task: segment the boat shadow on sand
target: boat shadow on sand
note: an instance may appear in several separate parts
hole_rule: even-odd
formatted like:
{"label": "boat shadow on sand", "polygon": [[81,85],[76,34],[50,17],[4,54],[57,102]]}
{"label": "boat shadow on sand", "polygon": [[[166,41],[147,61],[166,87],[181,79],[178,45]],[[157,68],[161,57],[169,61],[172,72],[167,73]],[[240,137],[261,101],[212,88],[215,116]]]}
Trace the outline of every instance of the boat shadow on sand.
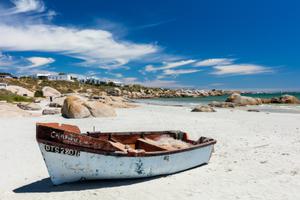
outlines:
{"label": "boat shadow on sand", "polygon": [[41,180],[22,186],[13,190],[13,192],[18,193],[44,193],[55,192],[74,191],[87,190],[96,189],[107,188],[125,186],[136,184],[164,177],[166,176],[158,176],[156,177],[147,178],[131,179],[125,179],[103,180],[98,180],[80,181],[72,183],[68,183],[56,186],[52,184],[50,178],[45,178]]}
{"label": "boat shadow on sand", "polygon": [[151,181],[156,179],[168,177],[176,174],[201,167],[207,165],[206,163],[205,163],[198,166],[193,167],[189,169],[184,170],[170,174],[166,175],[162,175],[144,178],[130,179],[118,179],[96,180],[88,180],[75,182],[71,183],[67,183],[60,185],[54,186],[52,183],[50,178],[45,178],[41,180],[22,186],[13,190],[13,192],[18,193],[44,193],[57,192],[72,191],[76,191],[96,189],[116,187],[125,186],[136,184],[144,182]]}

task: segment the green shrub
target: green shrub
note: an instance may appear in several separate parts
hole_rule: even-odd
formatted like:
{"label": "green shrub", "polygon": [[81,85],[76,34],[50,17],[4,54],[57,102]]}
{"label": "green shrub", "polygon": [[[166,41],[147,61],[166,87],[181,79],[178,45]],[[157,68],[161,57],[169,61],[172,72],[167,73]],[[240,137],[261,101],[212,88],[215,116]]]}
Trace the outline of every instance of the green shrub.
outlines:
{"label": "green shrub", "polygon": [[43,97],[43,91],[39,90],[37,90],[36,92],[35,90],[34,97]]}
{"label": "green shrub", "polygon": [[3,101],[3,100],[9,102],[32,102],[33,100],[34,99],[30,97],[26,97],[18,95],[6,90],[2,89],[0,89],[0,100]]}

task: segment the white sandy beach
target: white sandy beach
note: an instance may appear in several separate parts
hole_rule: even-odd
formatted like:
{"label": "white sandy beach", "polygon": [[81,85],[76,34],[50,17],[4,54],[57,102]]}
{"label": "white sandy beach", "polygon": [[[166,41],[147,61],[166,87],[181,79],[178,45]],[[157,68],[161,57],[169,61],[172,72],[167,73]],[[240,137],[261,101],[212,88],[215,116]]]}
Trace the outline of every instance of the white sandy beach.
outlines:
{"label": "white sandy beach", "polygon": [[[136,108],[117,110],[118,117],[111,118],[65,119],[59,116],[22,117],[0,118],[1,143],[0,148],[0,200],[23,199],[51,199],[55,200],[62,199],[144,199],[212,199],[219,200],[246,199],[293,200],[300,199],[300,114],[276,113],[268,113],[262,112],[256,113],[239,110],[219,109],[214,113],[191,113],[189,108],[164,106],[144,105]],[[194,140],[203,135],[214,138],[218,141],[215,147],[215,151],[209,164],[204,166],[173,175],[149,179],[131,180],[94,181],[52,186],[46,168],[35,139],[35,122],[59,122],[77,125],[84,131],[92,130],[93,126],[100,131],[154,130],[178,129],[188,132]]]}

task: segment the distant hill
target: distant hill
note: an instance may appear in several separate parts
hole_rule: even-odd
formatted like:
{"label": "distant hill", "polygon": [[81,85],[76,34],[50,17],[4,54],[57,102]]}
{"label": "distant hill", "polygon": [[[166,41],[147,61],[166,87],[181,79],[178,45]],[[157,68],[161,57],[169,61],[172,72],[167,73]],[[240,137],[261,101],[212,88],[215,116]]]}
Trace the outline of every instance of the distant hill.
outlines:
{"label": "distant hill", "polygon": [[15,85],[23,87],[34,92],[37,91],[42,90],[43,87],[46,86],[52,87],[64,94],[67,93],[89,93],[98,94],[102,92],[106,92],[111,89],[115,88],[119,88],[121,90],[125,90],[131,92],[139,92],[142,90],[146,90],[150,89],[155,91],[156,90],[162,90],[158,88],[149,88],[139,85],[128,85],[120,86],[115,84],[111,82],[107,83],[96,84],[88,83],[81,83],[78,81],[56,81],[42,80],[26,77],[17,79],[8,78],[0,78],[0,82],[9,84],[10,85]]}
{"label": "distant hill", "polygon": [[234,91],[214,90],[200,90],[178,89],[151,88],[140,85],[135,84],[131,85],[117,85],[112,82],[105,83],[105,82],[96,84],[92,83],[83,83],[76,80],[72,81],[52,80],[43,80],[26,77],[17,79],[13,78],[0,78],[0,82],[6,83],[10,85],[15,85],[23,87],[41,96],[41,91],[44,86],[48,86],[53,88],[57,90],[63,94],[72,93],[86,93],[89,95],[104,96],[102,95],[121,96],[134,99],[143,98],[154,98],[163,97],[167,98],[176,97],[193,97],[216,96],[220,96],[226,94],[230,94]]}

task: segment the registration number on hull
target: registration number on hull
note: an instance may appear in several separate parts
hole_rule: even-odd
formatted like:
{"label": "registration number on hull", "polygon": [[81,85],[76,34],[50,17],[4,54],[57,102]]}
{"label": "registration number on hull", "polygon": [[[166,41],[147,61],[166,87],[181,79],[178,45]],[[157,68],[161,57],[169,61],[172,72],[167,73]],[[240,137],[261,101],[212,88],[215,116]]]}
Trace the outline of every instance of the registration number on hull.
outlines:
{"label": "registration number on hull", "polygon": [[45,151],[50,152],[56,153],[63,154],[71,156],[78,156],[76,157],[80,156],[80,151],[72,149],[61,147],[54,146],[50,145],[45,145],[44,147]]}

